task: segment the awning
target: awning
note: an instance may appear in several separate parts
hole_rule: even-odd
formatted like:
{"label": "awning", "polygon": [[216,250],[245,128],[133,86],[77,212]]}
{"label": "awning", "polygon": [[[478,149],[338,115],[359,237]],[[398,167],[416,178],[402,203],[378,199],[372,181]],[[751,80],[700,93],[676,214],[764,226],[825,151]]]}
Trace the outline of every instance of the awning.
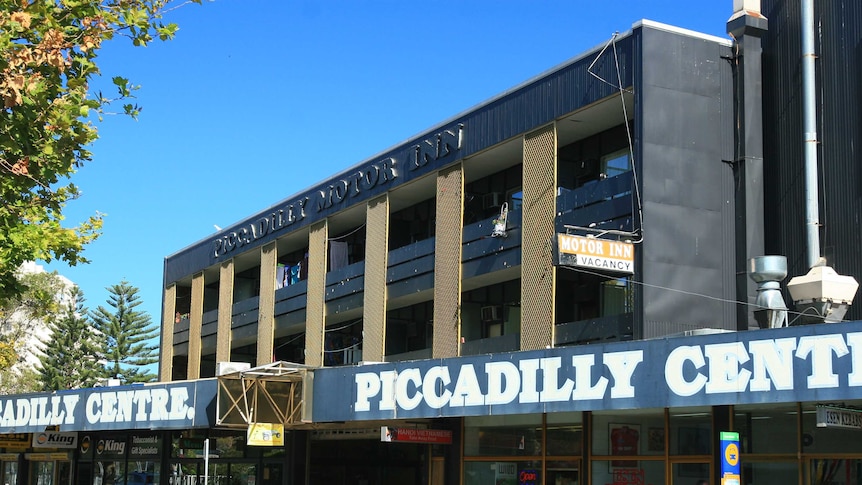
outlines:
{"label": "awning", "polygon": [[254,423],[275,423],[290,427],[295,427],[311,420],[311,382],[313,377],[312,368],[301,364],[280,361],[269,364],[218,376],[218,385],[216,423],[217,427],[245,428]]}

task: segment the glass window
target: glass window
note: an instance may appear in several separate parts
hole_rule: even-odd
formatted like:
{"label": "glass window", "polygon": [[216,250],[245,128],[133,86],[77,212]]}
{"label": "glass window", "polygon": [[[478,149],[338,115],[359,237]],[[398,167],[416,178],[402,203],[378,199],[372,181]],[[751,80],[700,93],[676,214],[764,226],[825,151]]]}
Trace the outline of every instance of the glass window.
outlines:
{"label": "glass window", "polygon": [[710,455],[712,450],[711,417],[711,410],[708,406],[700,408],[674,408],[669,411],[670,427],[670,452],[674,455]]}
{"label": "glass window", "polygon": [[774,460],[767,462],[754,462],[744,460],[742,463],[742,483],[762,485],[782,485],[799,483],[799,468],[796,460],[792,461],[782,462]]}
{"label": "glass window", "polygon": [[739,430],[741,453],[796,453],[798,448],[797,418],[798,416],[796,404],[793,404],[779,404],[744,406],[738,406],[734,408],[734,430]]}
{"label": "glass window", "polygon": [[508,456],[513,455],[542,456],[542,414],[537,414],[521,415],[470,417],[465,418],[464,445],[464,456]]}
{"label": "glass window", "polygon": [[541,461],[531,460],[527,461],[496,461],[464,462],[464,477],[463,484],[468,485],[485,485],[489,484],[500,485],[516,485],[520,483],[543,483],[541,476],[542,465]]}
{"label": "glass window", "polygon": [[601,157],[602,173],[606,179],[631,170],[631,166],[629,154],[629,150],[626,148]]}
{"label": "glass window", "polygon": [[596,412],[592,414],[593,433],[592,454],[596,456],[618,455],[633,456],[656,453],[650,450],[651,445],[650,437],[651,433],[654,440],[657,433],[663,434],[664,428],[664,409],[644,409],[635,414],[623,411]]}
{"label": "glass window", "polygon": [[604,281],[601,283],[602,291],[602,316],[611,316],[633,312],[634,302],[634,294],[627,278],[619,278]]}
{"label": "glass window", "polygon": [[801,439],[804,453],[862,453],[862,440],[858,429],[846,429],[830,427],[817,427],[816,405],[804,405],[802,409],[802,434]]}
{"label": "glass window", "polygon": [[581,456],[582,452],[583,430],[582,413],[578,412],[571,413],[551,413],[547,415],[546,422],[546,452],[548,456]]}
{"label": "glass window", "polygon": [[665,468],[663,460],[648,461],[644,460],[636,461],[614,461],[596,460],[591,463],[592,470],[591,483],[595,485],[620,484],[660,484],[665,483]]}

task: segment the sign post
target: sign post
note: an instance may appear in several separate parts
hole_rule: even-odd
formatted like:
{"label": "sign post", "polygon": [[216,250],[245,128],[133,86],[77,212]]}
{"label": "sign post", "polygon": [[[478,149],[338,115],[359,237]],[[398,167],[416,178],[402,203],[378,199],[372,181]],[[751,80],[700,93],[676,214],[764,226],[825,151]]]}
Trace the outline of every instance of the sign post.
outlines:
{"label": "sign post", "polygon": [[740,485],[740,463],[739,434],[736,432],[720,432],[720,445],[722,458],[721,463],[721,485]]}

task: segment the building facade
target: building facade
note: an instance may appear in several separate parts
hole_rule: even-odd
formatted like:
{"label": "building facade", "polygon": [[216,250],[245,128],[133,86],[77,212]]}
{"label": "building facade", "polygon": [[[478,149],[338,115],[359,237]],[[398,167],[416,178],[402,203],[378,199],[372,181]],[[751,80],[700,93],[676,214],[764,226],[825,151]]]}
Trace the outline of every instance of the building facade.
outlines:
{"label": "building facade", "polygon": [[[159,385],[79,391],[67,397],[30,395],[1,402],[0,432],[27,442],[0,455],[4,468],[17,472],[14,483],[196,483],[291,484],[718,484],[862,484],[862,321],[800,326],[791,310],[788,328],[764,328],[749,261],[767,254],[786,255],[791,276],[804,273],[800,176],[802,136],[794,107],[797,84],[792,60],[799,32],[798,0],[767,0],[761,13],[746,0],[727,23],[731,41],[646,21],[559,66],[165,258]],[[849,109],[841,119],[825,116],[823,154],[845,153],[823,170],[828,188],[826,228],[858,212],[852,146],[859,133]],[[859,7],[842,1],[815,6],[822,27],[822,54],[850,56],[862,37]],[[843,274],[862,274],[853,249],[859,231],[851,224],[827,237],[824,254]],[[839,106],[831,96],[846,91],[855,99],[860,75],[824,58],[819,77],[841,77],[822,90],[824,112]],[[43,449],[35,440],[47,425],[75,436],[75,446]],[[56,417],[64,398],[83,403],[82,417],[71,424]],[[147,420],[157,409],[176,420]],[[109,482],[108,465],[124,471]],[[52,462],[51,481],[38,470]],[[183,392],[195,394],[192,414]]]}

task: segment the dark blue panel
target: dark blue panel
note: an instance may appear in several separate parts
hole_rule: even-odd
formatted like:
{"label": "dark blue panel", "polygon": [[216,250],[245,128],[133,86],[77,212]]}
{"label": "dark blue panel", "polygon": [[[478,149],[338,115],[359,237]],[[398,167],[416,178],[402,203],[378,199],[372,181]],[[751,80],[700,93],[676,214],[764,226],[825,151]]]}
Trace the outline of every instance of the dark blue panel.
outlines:
{"label": "dark blue panel", "polygon": [[777,329],[722,333],[703,336],[631,341],[453,358],[315,369],[313,419],[317,422],[518,414],[526,413],[794,402],[833,402],[862,398],[862,321],[834,325],[814,325]]}
{"label": "dark blue panel", "polygon": [[215,424],[215,414],[217,382],[214,378],[188,382],[109,387],[0,397],[0,433],[33,433],[45,431],[47,426],[58,426],[60,431],[124,430],[209,428]]}

